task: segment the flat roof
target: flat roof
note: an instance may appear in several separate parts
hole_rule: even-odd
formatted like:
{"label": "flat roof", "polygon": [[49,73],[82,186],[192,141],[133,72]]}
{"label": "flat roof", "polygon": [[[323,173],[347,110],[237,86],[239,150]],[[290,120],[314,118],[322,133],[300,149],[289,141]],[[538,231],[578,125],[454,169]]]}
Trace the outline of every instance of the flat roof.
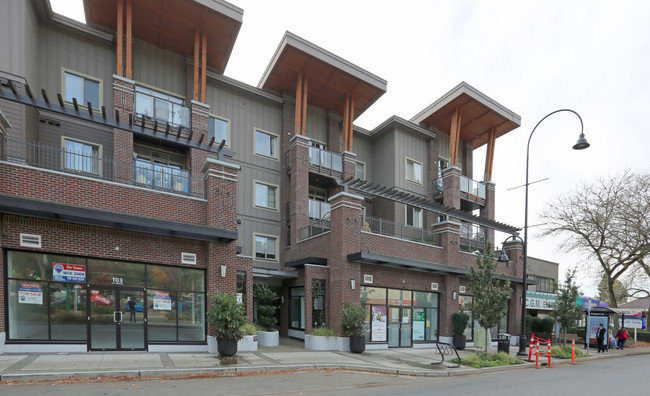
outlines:
{"label": "flat roof", "polygon": [[[223,0],[133,0],[132,31],[135,38],[185,56],[192,56],[194,49],[195,27],[206,33],[207,39],[207,60],[208,66],[219,73],[223,74],[232,51],[242,23],[243,10]],[[86,20],[88,25],[95,25],[115,32],[117,28],[117,2],[113,0],[83,0]]]}
{"label": "flat roof", "polygon": [[258,87],[263,89],[295,95],[299,71],[304,72],[308,80],[308,103],[321,108],[338,111],[342,115],[345,104],[346,94],[350,93],[354,98],[354,117],[359,116],[382,95],[386,92],[387,81],[288,31],[284,35],[272,58],[259,82]]}
{"label": "flat roof", "polygon": [[487,143],[489,131],[494,127],[497,138],[521,126],[521,117],[465,82],[462,82],[409,120],[417,124],[422,123],[432,125],[443,133],[450,134],[452,115],[457,108],[461,110],[461,124],[460,139],[473,143],[473,147],[477,148]]}

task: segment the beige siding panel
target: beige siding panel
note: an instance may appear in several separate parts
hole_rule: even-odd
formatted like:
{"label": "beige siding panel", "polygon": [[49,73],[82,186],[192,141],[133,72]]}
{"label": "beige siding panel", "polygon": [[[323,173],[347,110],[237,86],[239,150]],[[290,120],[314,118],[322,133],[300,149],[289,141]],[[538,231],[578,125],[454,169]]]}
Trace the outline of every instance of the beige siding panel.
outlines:
{"label": "beige siding panel", "polygon": [[[327,111],[313,106],[308,106],[307,117],[306,136],[311,138],[321,143],[327,144],[328,140],[327,131]],[[328,150],[337,152],[337,148],[328,148]]]}
{"label": "beige siding panel", "polygon": [[135,41],[133,48],[133,79],[137,82],[143,83],[178,95],[184,99],[186,96],[186,75],[187,67],[185,57],[156,47],[141,41]]}
{"label": "beige siding panel", "polygon": [[35,73],[35,68],[38,63],[38,55],[35,37],[37,29],[37,21],[33,9],[32,2],[23,0],[2,0],[2,12],[0,12],[0,70],[13,74],[17,76],[25,77],[29,83],[33,85],[38,83]]}
{"label": "beige siding panel", "polygon": [[57,93],[63,93],[62,80],[62,68],[69,69],[101,80],[103,92],[102,101],[109,114],[113,112],[113,97],[112,90],[113,76],[115,69],[115,51],[112,45],[107,45],[59,30],[55,30],[46,25],[42,25],[39,30],[39,52],[47,62],[39,62],[39,75],[40,87],[46,89],[50,98],[55,98]]}
{"label": "beige siding panel", "polygon": [[449,150],[450,136],[446,134],[442,133],[438,133],[437,137],[438,143],[438,153],[439,157],[444,158],[448,160],[449,158]]}
{"label": "beige siding panel", "polygon": [[[257,167],[244,166],[240,171],[238,179],[239,179],[237,191],[237,207],[238,215],[247,216],[253,216],[260,219],[279,222],[281,205],[280,200],[280,173]],[[270,185],[277,186],[276,206],[278,210],[276,211],[255,207],[255,195],[254,182],[256,181]]]}
{"label": "beige siding panel", "polygon": [[[254,253],[253,243],[254,233],[269,235],[277,236],[277,250],[279,255],[283,250],[284,246],[281,245],[280,234],[280,225],[271,223],[263,222],[253,218],[244,218],[241,225],[238,226],[238,236],[237,245],[242,247],[242,255],[252,257]],[[254,264],[255,268],[265,268],[279,270],[280,266],[279,262],[271,262],[256,260]]]}
{"label": "beige siding panel", "polygon": [[8,131],[8,137],[11,139],[24,140],[23,129],[25,126],[25,105],[24,105],[6,100],[0,100],[0,109],[11,125]]}

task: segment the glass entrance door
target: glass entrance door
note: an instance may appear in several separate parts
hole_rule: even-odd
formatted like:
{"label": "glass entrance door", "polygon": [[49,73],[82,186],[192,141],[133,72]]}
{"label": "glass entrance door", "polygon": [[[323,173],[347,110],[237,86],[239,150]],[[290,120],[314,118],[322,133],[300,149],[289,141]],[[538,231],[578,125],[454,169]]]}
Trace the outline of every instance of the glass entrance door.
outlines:
{"label": "glass entrance door", "polygon": [[145,330],[146,316],[144,291],[102,287],[98,288],[92,287],[89,294],[90,320],[89,340],[91,350],[145,350]]}
{"label": "glass entrance door", "polygon": [[412,347],[412,308],[389,307],[388,312],[388,347]]}

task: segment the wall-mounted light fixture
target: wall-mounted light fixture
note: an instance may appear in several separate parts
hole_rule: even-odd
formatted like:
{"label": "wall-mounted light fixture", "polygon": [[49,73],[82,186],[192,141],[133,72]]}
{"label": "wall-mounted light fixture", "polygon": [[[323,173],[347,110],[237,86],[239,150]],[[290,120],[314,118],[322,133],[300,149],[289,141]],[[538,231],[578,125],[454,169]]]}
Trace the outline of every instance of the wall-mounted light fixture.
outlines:
{"label": "wall-mounted light fixture", "polygon": [[355,279],[350,279],[350,283],[352,291],[353,290],[355,290],[356,283]]}
{"label": "wall-mounted light fixture", "polygon": [[456,290],[455,292],[454,290],[452,293],[452,300],[456,300],[457,294]]}
{"label": "wall-mounted light fixture", "polygon": [[221,277],[224,278],[226,277],[226,273],[227,267],[226,265],[221,265]]}

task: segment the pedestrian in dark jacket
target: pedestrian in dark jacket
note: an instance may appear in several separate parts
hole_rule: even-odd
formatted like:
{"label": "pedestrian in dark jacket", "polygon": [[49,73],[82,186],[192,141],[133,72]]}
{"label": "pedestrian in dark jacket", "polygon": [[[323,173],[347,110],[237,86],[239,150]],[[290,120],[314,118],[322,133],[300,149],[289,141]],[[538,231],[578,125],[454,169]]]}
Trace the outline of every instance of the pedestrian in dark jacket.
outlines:
{"label": "pedestrian in dark jacket", "polygon": [[598,346],[598,353],[603,352],[605,352],[604,343],[604,339],[606,334],[606,330],[604,328],[602,324],[600,324],[598,329],[596,333],[596,337]]}
{"label": "pedestrian in dark jacket", "polygon": [[616,334],[617,344],[619,345],[619,349],[623,350],[624,348],[625,342],[629,337],[629,336],[626,330],[622,327],[621,327]]}

